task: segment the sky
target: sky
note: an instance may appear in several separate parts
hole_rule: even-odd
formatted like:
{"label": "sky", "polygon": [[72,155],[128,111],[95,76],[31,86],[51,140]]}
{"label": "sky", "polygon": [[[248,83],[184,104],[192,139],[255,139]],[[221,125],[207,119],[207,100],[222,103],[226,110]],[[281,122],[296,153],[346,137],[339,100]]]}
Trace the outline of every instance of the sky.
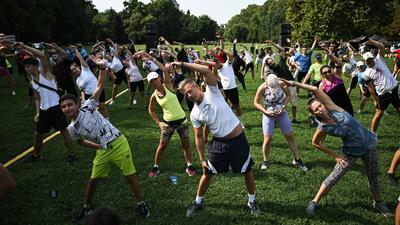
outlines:
{"label": "sky", "polygon": [[[211,18],[215,20],[219,24],[226,24],[232,16],[239,14],[241,10],[252,4],[262,5],[266,0],[176,0],[180,6],[179,8],[185,12],[190,9],[191,14],[196,16],[207,15]],[[92,2],[100,12],[105,11],[106,9],[113,8],[116,12],[122,11],[123,7],[123,0],[92,0]],[[146,4],[150,2],[150,0],[139,0]]]}

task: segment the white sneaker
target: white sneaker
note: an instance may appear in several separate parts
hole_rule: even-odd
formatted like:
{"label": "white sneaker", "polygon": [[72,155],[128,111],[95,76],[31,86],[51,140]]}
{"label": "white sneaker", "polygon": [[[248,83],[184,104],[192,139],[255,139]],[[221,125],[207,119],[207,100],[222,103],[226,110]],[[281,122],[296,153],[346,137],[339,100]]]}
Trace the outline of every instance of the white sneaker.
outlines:
{"label": "white sneaker", "polygon": [[363,113],[362,112],[359,108],[356,113],[359,114]]}
{"label": "white sneaker", "polygon": [[292,164],[297,167],[304,172],[308,171],[308,169],[301,160],[294,160],[293,159]]}
{"label": "white sneaker", "polygon": [[114,103],[114,101],[112,99],[109,103],[109,105],[115,104]]}
{"label": "white sneaker", "polygon": [[391,115],[385,110],[383,114],[386,116]]}
{"label": "white sneaker", "polygon": [[16,92],[14,91],[12,91],[12,95],[15,96],[16,96]]}
{"label": "white sneaker", "polygon": [[135,104],[136,106],[137,102],[134,98],[133,103],[134,106]]}

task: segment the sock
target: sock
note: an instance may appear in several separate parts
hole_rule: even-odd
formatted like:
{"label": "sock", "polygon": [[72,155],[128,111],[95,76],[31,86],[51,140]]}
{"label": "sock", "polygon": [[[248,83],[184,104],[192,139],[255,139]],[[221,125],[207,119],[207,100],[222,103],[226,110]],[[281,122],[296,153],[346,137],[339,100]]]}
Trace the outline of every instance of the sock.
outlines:
{"label": "sock", "polygon": [[249,198],[249,202],[254,202],[255,200],[255,194],[248,194]]}
{"label": "sock", "polygon": [[83,207],[86,208],[90,208],[90,205],[88,204],[84,204]]}
{"label": "sock", "polygon": [[187,167],[192,166],[192,163],[187,163]]}
{"label": "sock", "polygon": [[154,163],[154,167],[159,168],[159,165],[155,164]]}
{"label": "sock", "polygon": [[203,202],[204,196],[196,196],[196,200],[195,198],[196,204],[201,204]]}
{"label": "sock", "polygon": [[144,204],[144,201],[139,201],[141,202],[137,202],[137,204],[138,206]]}

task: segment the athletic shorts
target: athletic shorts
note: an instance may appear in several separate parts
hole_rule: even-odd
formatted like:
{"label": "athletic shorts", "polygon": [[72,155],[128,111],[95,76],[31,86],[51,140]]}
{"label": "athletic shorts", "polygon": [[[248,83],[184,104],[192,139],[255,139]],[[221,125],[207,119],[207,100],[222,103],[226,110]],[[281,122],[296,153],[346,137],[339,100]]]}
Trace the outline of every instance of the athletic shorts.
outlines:
{"label": "athletic shorts", "polygon": [[177,122],[177,123],[173,121],[169,122],[165,122],[166,124],[165,126],[161,128],[160,135],[160,139],[164,140],[165,141],[169,141],[169,140],[172,136],[175,130],[177,130],[177,132],[182,140],[182,138],[188,138],[189,136],[189,130],[187,125],[186,124],[186,118],[182,120],[178,120],[181,122]]}
{"label": "athletic shorts", "polygon": [[39,118],[39,122],[36,125],[36,131],[40,133],[49,133],[52,127],[56,130],[59,131],[64,130],[68,125],[67,121],[60,107],[60,105],[56,105],[46,110],[40,110]]}
{"label": "athletic shorts", "polygon": [[126,84],[127,83],[127,79],[125,74],[124,69],[119,70],[116,74],[115,72],[116,78],[114,81],[114,84],[119,85],[122,83],[123,80]]}
{"label": "athletic shorts", "polygon": [[254,64],[255,63],[251,62],[247,64],[246,63],[245,69],[245,73],[248,72],[248,71],[250,68],[253,73],[254,71]]}
{"label": "athletic shorts", "polygon": [[297,106],[299,99],[297,92],[297,88],[295,87],[289,87],[289,89],[291,96],[290,102],[291,102],[292,107],[297,107]]}
{"label": "athletic shorts", "polygon": [[133,175],[131,174],[137,173],[132,159],[132,155],[130,147],[128,142],[124,135],[122,135],[112,141],[107,145],[107,149],[100,149],[96,151],[96,155],[93,161],[93,165],[91,177],[93,179],[103,177],[107,177],[113,164],[121,170],[124,176]]}
{"label": "athletic shorts", "polygon": [[299,71],[297,75],[297,82],[302,82],[302,80],[306,77],[307,73],[308,72],[303,72]]}
{"label": "athletic shorts", "polygon": [[249,172],[254,164],[252,157],[249,150],[249,146],[245,134],[243,133],[232,139],[226,140],[227,139],[213,137],[213,138],[208,146],[208,161],[207,163],[211,173],[214,174],[221,173],[225,173],[229,171],[229,166],[231,166],[233,173],[245,173]]}
{"label": "athletic shorts", "polygon": [[397,86],[390,91],[382,95],[378,95],[378,103],[376,107],[378,109],[383,110],[387,109],[390,103],[396,108],[396,109],[400,107],[400,102],[398,94],[398,86]]}
{"label": "athletic shorts", "polygon": [[371,95],[367,86],[363,85],[362,86],[362,91],[363,89],[362,96],[363,96],[367,97],[368,99]]}
{"label": "athletic shorts", "polygon": [[[104,103],[106,98],[105,93],[105,92],[103,89],[102,91],[99,99],[99,103]],[[92,95],[88,94],[85,94],[84,99],[85,97],[84,101],[85,100],[89,99]]]}
{"label": "athletic shorts", "polygon": [[357,86],[358,82],[358,76],[352,76],[351,78],[350,89],[353,89]]}
{"label": "athletic shorts", "polygon": [[232,103],[230,104],[239,104],[239,96],[237,87],[235,88],[227,90],[224,90],[225,95],[227,100],[228,100]]}
{"label": "athletic shorts", "polygon": [[11,74],[9,70],[5,68],[1,67],[0,68],[0,77],[6,76],[10,76]]}
{"label": "athletic shorts", "polygon": [[263,134],[264,136],[269,135],[267,136],[272,136],[274,132],[275,124],[276,123],[277,123],[281,130],[283,134],[287,134],[292,132],[292,129],[290,120],[288,115],[286,111],[277,116],[271,117],[264,115],[263,116],[262,122]]}
{"label": "athletic shorts", "polygon": [[144,90],[144,81],[142,80],[135,82],[129,82],[130,87],[130,91],[133,93],[135,93],[137,88],[138,88],[140,92],[143,92]]}
{"label": "athletic shorts", "polygon": [[263,60],[263,58],[258,58],[257,56],[256,60],[256,64],[262,64]]}

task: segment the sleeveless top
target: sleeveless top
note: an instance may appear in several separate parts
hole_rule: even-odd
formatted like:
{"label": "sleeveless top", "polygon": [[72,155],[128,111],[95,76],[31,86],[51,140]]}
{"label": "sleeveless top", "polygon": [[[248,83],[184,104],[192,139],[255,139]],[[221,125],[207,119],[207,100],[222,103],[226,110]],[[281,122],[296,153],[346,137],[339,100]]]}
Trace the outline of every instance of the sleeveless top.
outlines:
{"label": "sleeveless top", "polygon": [[317,120],[318,124],[318,128],[327,133],[333,136],[341,137],[343,142],[342,147],[342,153],[347,156],[358,157],[362,155],[367,151],[375,150],[377,142],[377,137],[375,133],[371,132],[363,126],[352,116],[346,111],[340,112],[332,110],[328,112],[330,117],[335,121],[335,124],[325,124]]}
{"label": "sleeveless top", "polygon": [[264,108],[269,112],[271,112],[284,108],[285,95],[282,89],[278,87],[278,91],[274,94],[268,89],[268,86],[265,90],[264,95]]}
{"label": "sleeveless top", "polygon": [[[32,83],[32,88],[39,93],[40,99],[40,109],[42,110],[46,110],[54,106],[59,105],[59,96],[56,92],[40,86],[33,82]],[[38,82],[47,86],[57,89],[57,87],[56,83],[54,79],[50,80],[48,80],[40,73]]]}
{"label": "sleeveless top", "polygon": [[332,100],[336,105],[342,108],[346,111],[351,115],[354,116],[354,111],[352,105],[352,104],[348,95],[345,87],[343,81],[335,76],[333,76],[331,85],[326,83],[328,82],[324,79],[322,80],[323,90]]}
{"label": "sleeveless top", "polygon": [[156,89],[153,94],[156,98],[157,103],[159,104],[162,109],[163,113],[163,117],[164,121],[168,122],[173,121],[181,120],[186,118],[186,115],[181,106],[178,100],[176,95],[172,92],[163,84],[165,92],[165,94],[163,97],[159,97],[156,92],[158,91]]}

